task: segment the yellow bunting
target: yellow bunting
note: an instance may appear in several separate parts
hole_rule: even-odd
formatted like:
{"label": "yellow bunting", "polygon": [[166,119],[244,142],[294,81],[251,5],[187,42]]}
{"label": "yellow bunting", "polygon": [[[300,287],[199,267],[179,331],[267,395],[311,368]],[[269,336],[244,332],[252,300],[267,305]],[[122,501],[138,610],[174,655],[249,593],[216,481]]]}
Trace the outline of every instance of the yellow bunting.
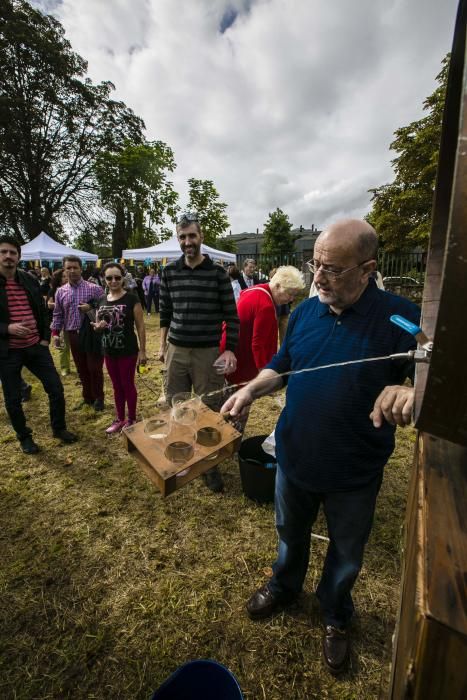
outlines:
{"label": "yellow bunting", "polygon": [[131,267],[132,266],[134,265],[134,260],[132,259],[131,258],[129,263]]}
{"label": "yellow bunting", "polygon": [[100,268],[102,264],[102,260],[100,259],[99,258],[96,262],[96,268]]}
{"label": "yellow bunting", "polygon": [[167,259],[165,258],[162,259],[162,264],[165,266],[167,263]]}
{"label": "yellow bunting", "polygon": [[125,259],[123,258],[120,259],[120,264],[124,264],[125,263]]}

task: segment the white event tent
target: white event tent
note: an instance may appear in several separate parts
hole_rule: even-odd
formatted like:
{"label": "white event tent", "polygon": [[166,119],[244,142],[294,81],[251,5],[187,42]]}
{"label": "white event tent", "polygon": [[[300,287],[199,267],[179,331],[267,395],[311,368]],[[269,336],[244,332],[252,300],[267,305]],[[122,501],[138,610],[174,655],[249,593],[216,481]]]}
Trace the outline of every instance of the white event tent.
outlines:
{"label": "white event tent", "polygon": [[[127,249],[122,251],[122,257],[126,260],[149,260],[154,261],[171,260],[179,258],[182,254],[177,237],[173,237],[159,244],[147,248],[135,249]],[[236,258],[235,254],[215,249],[203,243],[201,247],[201,253],[208,255],[213,260],[225,262],[236,262]]]}
{"label": "white event tent", "polygon": [[21,247],[21,259],[25,261],[37,260],[42,261],[61,261],[65,255],[75,255],[84,261],[98,261],[98,255],[89,253],[60,244],[42,231],[38,236]]}

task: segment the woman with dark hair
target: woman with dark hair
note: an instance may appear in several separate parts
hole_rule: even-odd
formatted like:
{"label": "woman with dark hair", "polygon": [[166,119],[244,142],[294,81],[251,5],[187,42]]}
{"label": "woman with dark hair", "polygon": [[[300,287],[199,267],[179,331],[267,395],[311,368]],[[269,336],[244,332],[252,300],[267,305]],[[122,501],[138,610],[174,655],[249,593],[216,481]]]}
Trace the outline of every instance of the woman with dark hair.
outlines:
{"label": "woman with dark hair", "polygon": [[[135,371],[138,364],[146,364],[146,340],[142,306],[137,296],[123,287],[125,272],[120,264],[112,262],[105,265],[103,269],[107,292],[99,301],[94,329],[101,332],[102,350],[106,367],[113,386],[116,410],[116,418],[106,430],[106,434],[114,434],[136,421],[137,392],[135,382]],[[125,404],[128,411],[128,418],[125,420]]]}
{"label": "woman with dark hair", "polygon": [[[67,273],[61,268],[52,273],[50,285],[47,295],[47,305],[49,312],[50,323],[52,320],[55,303],[55,294],[58,288],[67,282]],[[60,335],[61,339],[61,346],[59,349],[60,356],[59,361],[62,376],[67,376],[70,372],[70,348],[69,339],[67,331],[62,330]]]}

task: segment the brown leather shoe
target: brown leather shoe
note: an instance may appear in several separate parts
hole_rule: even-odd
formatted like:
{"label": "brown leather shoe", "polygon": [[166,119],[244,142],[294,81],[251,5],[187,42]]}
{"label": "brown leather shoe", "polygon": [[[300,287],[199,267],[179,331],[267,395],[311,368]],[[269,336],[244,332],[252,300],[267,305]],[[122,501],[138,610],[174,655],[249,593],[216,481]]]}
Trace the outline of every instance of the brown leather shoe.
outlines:
{"label": "brown leather shoe", "polygon": [[287,600],[272,593],[267,584],[266,584],[256,591],[246,604],[246,609],[251,619],[264,619],[279,611],[294,601],[292,600]]}
{"label": "brown leather shoe", "polygon": [[329,625],[325,627],[323,639],[323,654],[325,663],[328,669],[333,675],[337,675],[346,670],[349,658],[349,641],[348,634],[346,629],[339,629]]}

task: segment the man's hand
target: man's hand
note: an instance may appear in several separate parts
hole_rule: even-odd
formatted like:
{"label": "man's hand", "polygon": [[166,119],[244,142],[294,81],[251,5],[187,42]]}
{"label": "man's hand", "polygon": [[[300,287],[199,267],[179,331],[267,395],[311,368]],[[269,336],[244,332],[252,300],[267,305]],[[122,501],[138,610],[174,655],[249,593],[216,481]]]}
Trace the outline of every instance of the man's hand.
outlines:
{"label": "man's hand", "polygon": [[249,415],[246,409],[253,403],[254,399],[253,395],[248,386],[245,386],[231,396],[223,405],[220,410],[220,414],[229,412],[232,417]]}
{"label": "man's hand", "polygon": [[157,359],[160,361],[165,363],[165,359],[167,352],[168,347],[168,343],[164,343],[166,344],[161,344],[161,345],[157,354]]}
{"label": "man's hand", "polygon": [[83,304],[78,304],[78,308],[81,312],[85,313],[89,312],[91,308],[90,304],[86,303],[81,303]]}
{"label": "man's hand", "polygon": [[46,347],[49,347],[49,342],[51,342],[44,339],[39,342],[39,344],[40,344]]}
{"label": "man's hand", "polygon": [[146,365],[147,363],[147,358],[146,351],[140,349],[138,353],[138,358],[137,362],[138,366],[141,365]]}
{"label": "man's hand", "polygon": [[218,373],[227,375],[232,373],[236,371],[237,365],[237,361],[235,356],[233,352],[229,350],[225,350],[215,361],[213,366],[218,369]]}
{"label": "man's hand", "polygon": [[383,418],[392,425],[397,425],[404,427],[411,423],[414,403],[415,391],[413,387],[394,385],[385,387],[376,400],[372,411],[370,414],[370,418],[373,422],[374,427],[378,428],[383,426]]}
{"label": "man's hand", "polygon": [[22,338],[32,334],[33,330],[28,326],[22,323],[12,323],[8,325],[8,334],[13,336]]}

